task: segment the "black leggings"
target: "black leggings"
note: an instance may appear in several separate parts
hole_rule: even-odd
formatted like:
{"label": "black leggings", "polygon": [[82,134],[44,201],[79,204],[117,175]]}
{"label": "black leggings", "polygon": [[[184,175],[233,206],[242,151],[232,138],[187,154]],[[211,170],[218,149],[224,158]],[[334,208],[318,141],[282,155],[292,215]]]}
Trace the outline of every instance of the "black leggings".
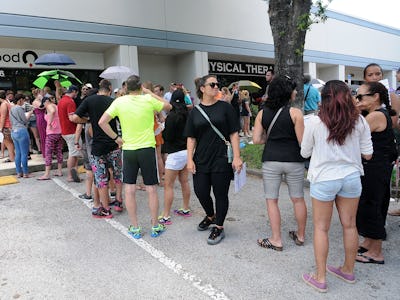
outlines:
{"label": "black leggings", "polygon": [[193,177],[194,191],[207,215],[210,217],[214,216],[214,208],[213,201],[210,195],[211,187],[213,188],[213,193],[215,198],[216,206],[216,225],[223,226],[224,221],[228,211],[229,203],[228,193],[232,176],[231,172],[221,173],[199,173],[194,174]]}

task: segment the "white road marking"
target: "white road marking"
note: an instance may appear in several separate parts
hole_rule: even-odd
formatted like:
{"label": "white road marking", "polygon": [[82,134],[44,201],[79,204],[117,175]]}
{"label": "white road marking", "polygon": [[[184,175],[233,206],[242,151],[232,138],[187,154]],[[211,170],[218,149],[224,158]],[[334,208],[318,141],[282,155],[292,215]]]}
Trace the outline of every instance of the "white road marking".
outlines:
{"label": "white road marking", "polygon": [[[198,276],[187,271],[181,265],[165,255],[162,251],[155,248],[149,243],[144,240],[143,238],[139,239],[135,239],[130,235],[128,233],[127,228],[117,221],[113,219],[103,219],[122,234],[144,250],[149,254],[155,258],[161,263],[172,271],[177,274],[183,279],[190,282],[192,286],[196,288],[201,291],[212,299],[223,300],[229,300],[229,298],[221,291],[215,288],[210,284],[204,283]],[[81,199],[78,197],[80,193],[67,185],[59,179],[55,178],[51,178],[55,183],[65,190],[69,192],[87,206],[87,207],[92,208],[93,204],[87,200]]]}

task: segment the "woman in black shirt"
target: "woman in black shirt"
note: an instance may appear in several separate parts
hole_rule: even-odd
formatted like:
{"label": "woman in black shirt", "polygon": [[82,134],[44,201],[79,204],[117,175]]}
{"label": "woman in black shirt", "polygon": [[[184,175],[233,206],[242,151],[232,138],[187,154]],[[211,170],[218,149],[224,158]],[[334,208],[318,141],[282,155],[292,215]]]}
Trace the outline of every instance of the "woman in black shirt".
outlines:
{"label": "woman in black shirt", "polygon": [[[200,103],[199,107],[206,113],[212,123],[232,145],[233,153],[233,159],[232,163],[228,163],[227,146],[225,143],[213,129],[208,121],[202,114],[197,106],[191,111],[185,129],[185,136],[187,136],[188,164],[187,165],[188,171],[193,174],[194,191],[207,215],[198,226],[198,231],[206,231],[212,223],[217,225],[212,230],[207,242],[212,245],[219,243],[225,237],[223,224],[227,213],[229,204],[228,193],[231,179],[233,178],[233,169],[240,172],[242,166],[242,162],[240,158],[239,139],[239,121],[231,105],[223,101],[219,101],[214,98],[218,92],[219,83],[214,75],[206,75],[196,81],[197,96],[199,97]],[[215,213],[212,199],[210,194],[212,187],[215,198]]]}

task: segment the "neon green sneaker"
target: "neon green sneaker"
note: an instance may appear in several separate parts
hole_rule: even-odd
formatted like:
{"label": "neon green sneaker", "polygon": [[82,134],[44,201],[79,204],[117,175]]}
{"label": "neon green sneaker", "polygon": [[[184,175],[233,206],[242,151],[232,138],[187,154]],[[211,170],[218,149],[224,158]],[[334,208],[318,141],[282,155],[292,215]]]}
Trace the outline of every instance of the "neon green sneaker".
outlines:
{"label": "neon green sneaker", "polygon": [[158,224],[158,225],[152,227],[151,232],[151,236],[154,237],[158,237],[161,233],[165,231],[166,227],[162,224]]}
{"label": "neon green sneaker", "polygon": [[136,229],[133,225],[130,225],[128,229],[128,234],[130,234],[133,238],[138,239],[142,237],[142,234],[141,227],[137,227]]}

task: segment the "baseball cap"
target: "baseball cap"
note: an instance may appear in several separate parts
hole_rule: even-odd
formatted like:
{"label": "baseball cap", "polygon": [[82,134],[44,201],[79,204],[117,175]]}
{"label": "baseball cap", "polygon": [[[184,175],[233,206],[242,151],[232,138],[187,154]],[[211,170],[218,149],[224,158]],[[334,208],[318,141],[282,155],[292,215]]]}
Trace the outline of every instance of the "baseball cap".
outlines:
{"label": "baseball cap", "polygon": [[89,89],[92,89],[93,87],[91,83],[87,83],[83,86],[86,87]]}
{"label": "baseball cap", "polygon": [[74,85],[70,85],[72,86],[69,86],[66,92],[66,93],[70,93],[74,91],[78,91],[78,87]]}

